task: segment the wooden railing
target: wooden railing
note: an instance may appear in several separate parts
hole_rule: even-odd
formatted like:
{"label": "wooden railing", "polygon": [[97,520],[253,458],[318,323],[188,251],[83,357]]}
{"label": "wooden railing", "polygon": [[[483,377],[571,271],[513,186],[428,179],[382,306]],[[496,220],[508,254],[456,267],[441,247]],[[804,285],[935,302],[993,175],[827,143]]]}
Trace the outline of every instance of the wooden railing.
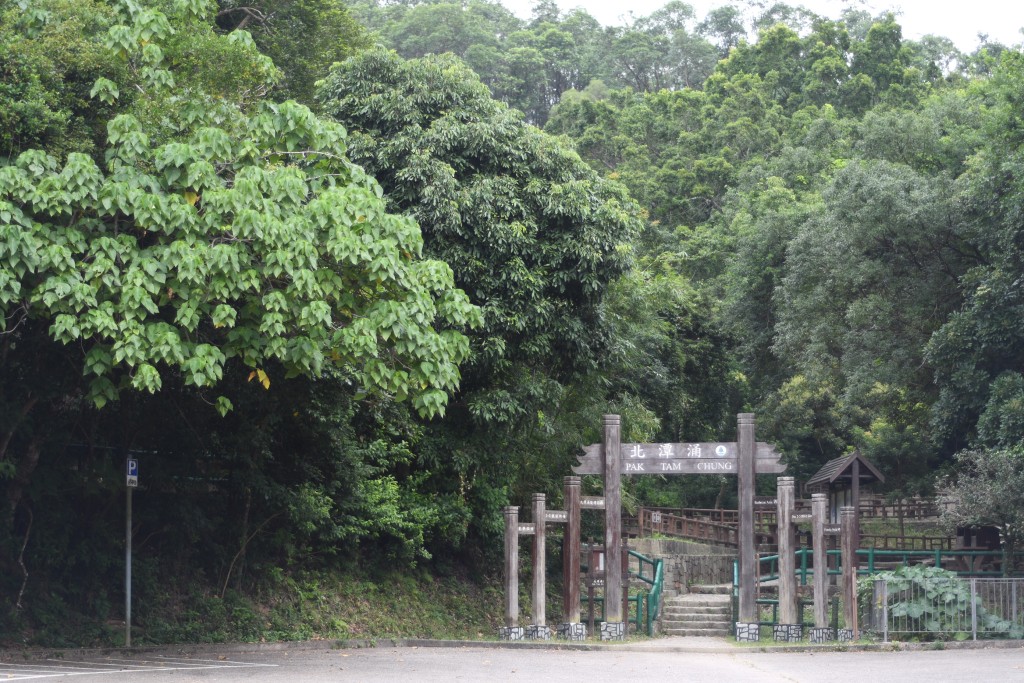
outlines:
{"label": "wooden railing", "polygon": [[[642,537],[656,534],[734,548],[738,546],[738,527],[736,523],[721,522],[713,519],[683,516],[653,508],[639,508],[636,519],[638,535]],[[774,544],[774,535],[755,528],[755,542],[762,545]]]}
{"label": "wooden railing", "polygon": [[860,548],[874,548],[880,550],[919,550],[923,551],[940,550],[954,550],[955,539],[943,536],[904,537],[868,534],[861,534]]}
{"label": "wooden railing", "polygon": [[[656,534],[733,547],[737,546],[738,511],[721,509],[642,507],[635,518],[627,522],[630,532],[642,536]],[[921,519],[934,517],[940,507],[932,499],[908,499],[897,504],[886,503],[881,496],[864,496],[860,502],[860,518],[896,518],[902,508],[904,519]],[[860,547],[884,550],[953,550],[958,546],[955,539],[943,536],[910,537],[893,535],[862,534]],[[775,545],[776,509],[768,507],[754,508],[756,542],[762,551],[769,551]],[[810,513],[810,500],[799,499],[795,501],[795,513]]]}
{"label": "wooden railing", "polygon": [[[883,496],[875,495],[861,495],[859,507],[859,517],[863,519],[867,518],[894,519],[899,517],[901,510],[904,519],[924,519],[937,518],[941,510],[942,504],[934,499],[912,498],[896,502],[887,502]],[[651,507],[643,508],[683,517],[700,518],[727,524],[738,524],[738,510],[718,509]],[[810,513],[810,500],[799,498],[794,501],[794,513]],[[775,511],[773,507],[755,508],[755,516],[774,519]]]}

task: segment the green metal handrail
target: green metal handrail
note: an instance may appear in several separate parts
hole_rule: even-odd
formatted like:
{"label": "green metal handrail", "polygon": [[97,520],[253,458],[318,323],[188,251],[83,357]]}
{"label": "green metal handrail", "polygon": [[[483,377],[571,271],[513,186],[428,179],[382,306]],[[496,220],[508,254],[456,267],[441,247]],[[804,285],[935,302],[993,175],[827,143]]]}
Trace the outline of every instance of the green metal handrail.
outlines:
{"label": "green metal handrail", "polygon": [[[921,551],[909,550],[880,550],[873,548],[855,550],[858,557],[866,558],[867,562],[865,567],[858,568],[858,575],[869,575],[882,571],[876,567],[876,560],[883,560],[887,558],[899,558],[904,566],[910,564],[911,558],[932,559],[936,566],[941,566],[943,558],[959,559],[972,558],[998,558],[1005,562],[1004,552],[1000,551],[938,550]],[[759,557],[761,581],[778,579],[778,554]],[[807,585],[809,566],[808,558],[813,556],[812,549],[802,548],[794,552],[800,561],[797,571],[801,585]],[[1000,571],[956,571],[959,576],[990,577],[1002,576]],[[826,550],[826,554],[836,558],[835,569],[828,570],[828,574],[841,574],[841,549]],[[1024,556],[1024,553],[1014,553],[1018,556]],[[734,583],[739,579],[734,574]]]}
{"label": "green metal handrail", "polygon": [[[663,589],[664,575],[663,560],[649,558],[633,550],[628,550],[628,556],[638,559],[638,571],[632,575],[652,587],[646,594],[642,592],[636,596],[637,600],[637,614],[636,627],[639,632],[642,621],[645,625],[647,634],[651,635],[653,631],[653,624],[660,612],[661,600]],[[641,619],[644,611],[643,605],[640,600],[641,596],[645,597],[646,609],[646,619]],[[644,571],[646,565],[650,565],[651,572],[648,576]]]}

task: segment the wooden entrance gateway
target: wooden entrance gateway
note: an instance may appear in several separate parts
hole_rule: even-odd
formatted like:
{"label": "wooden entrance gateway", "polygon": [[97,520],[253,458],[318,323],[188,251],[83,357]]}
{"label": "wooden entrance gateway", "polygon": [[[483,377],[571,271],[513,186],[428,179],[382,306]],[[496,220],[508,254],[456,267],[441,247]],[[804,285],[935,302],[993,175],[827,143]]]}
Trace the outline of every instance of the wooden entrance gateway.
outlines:
{"label": "wooden entrance gateway", "polygon": [[[752,413],[737,414],[737,441],[731,442],[693,443],[621,443],[620,415],[605,415],[603,419],[603,438],[601,443],[588,445],[573,472],[577,475],[599,475],[604,479],[604,495],[600,498],[586,501],[588,508],[604,508],[605,621],[601,634],[602,639],[623,639],[626,633],[623,603],[621,504],[621,476],[652,474],[736,474],[738,478],[739,518],[739,605],[737,629],[757,623],[755,584],[756,560],[754,537],[754,495],[756,474],[779,474],[786,470],[773,446],[755,440],[755,419]],[[528,525],[518,522],[518,506],[506,507],[506,624],[501,633],[501,638],[550,637],[550,630],[544,623],[543,594],[544,552],[542,548],[545,522],[565,522],[568,526],[565,565],[566,576],[564,601],[567,619],[579,619],[579,511],[583,506],[572,501],[567,480],[566,509],[553,518],[535,498],[534,523]],[[534,534],[534,601],[542,604],[533,608],[534,623],[526,629],[518,628],[518,538],[520,534]],[[578,634],[577,624],[571,621],[560,626],[559,630]],[[580,500],[577,482],[575,500]]]}

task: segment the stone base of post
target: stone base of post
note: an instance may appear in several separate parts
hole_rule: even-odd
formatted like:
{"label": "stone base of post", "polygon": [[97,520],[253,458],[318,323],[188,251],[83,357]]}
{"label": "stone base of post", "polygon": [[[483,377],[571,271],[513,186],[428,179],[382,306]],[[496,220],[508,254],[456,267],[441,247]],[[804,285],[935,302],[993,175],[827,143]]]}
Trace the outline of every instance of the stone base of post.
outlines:
{"label": "stone base of post", "polygon": [[520,626],[515,626],[513,627],[500,627],[498,630],[498,636],[500,640],[507,641],[517,641],[524,640],[525,636],[525,628]]}
{"label": "stone base of post", "polygon": [[816,627],[810,629],[810,642],[817,644],[825,643],[834,641],[836,638],[835,630],[830,627]]}
{"label": "stone base of post", "polygon": [[760,625],[757,623],[736,622],[735,626],[736,632],[736,642],[759,642],[760,638]]}
{"label": "stone base of post", "polygon": [[775,641],[782,642],[800,642],[803,638],[803,624],[775,624],[773,627],[773,636]]}
{"label": "stone base of post", "polygon": [[556,626],[556,638],[570,641],[585,641],[587,637],[586,624],[581,622],[566,622]]}
{"label": "stone base of post", "polygon": [[855,641],[854,633],[854,629],[847,629],[838,629],[837,634],[837,638],[839,642],[844,643],[849,643]]}
{"label": "stone base of post", "polygon": [[626,622],[602,622],[600,628],[600,641],[624,640],[626,635]]}
{"label": "stone base of post", "polygon": [[539,624],[533,624],[525,626],[525,640],[551,640],[552,636],[552,631],[548,626]]}

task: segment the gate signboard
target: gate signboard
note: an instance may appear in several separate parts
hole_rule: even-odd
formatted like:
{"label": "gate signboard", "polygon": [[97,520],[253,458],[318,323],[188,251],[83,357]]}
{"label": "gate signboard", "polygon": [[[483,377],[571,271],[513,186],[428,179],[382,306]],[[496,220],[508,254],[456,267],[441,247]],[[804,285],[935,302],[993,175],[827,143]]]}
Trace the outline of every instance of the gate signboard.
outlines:
{"label": "gate signboard", "polygon": [[[620,451],[620,466],[622,475],[662,474],[736,474],[738,470],[737,442],[702,442],[698,443],[622,443]],[[757,474],[778,474],[784,472],[786,466],[779,462],[780,456],[770,444],[757,442],[755,456],[755,470]],[[573,468],[574,474],[602,474],[602,457],[601,444],[593,444],[584,448],[584,455],[579,458],[579,465]]]}

